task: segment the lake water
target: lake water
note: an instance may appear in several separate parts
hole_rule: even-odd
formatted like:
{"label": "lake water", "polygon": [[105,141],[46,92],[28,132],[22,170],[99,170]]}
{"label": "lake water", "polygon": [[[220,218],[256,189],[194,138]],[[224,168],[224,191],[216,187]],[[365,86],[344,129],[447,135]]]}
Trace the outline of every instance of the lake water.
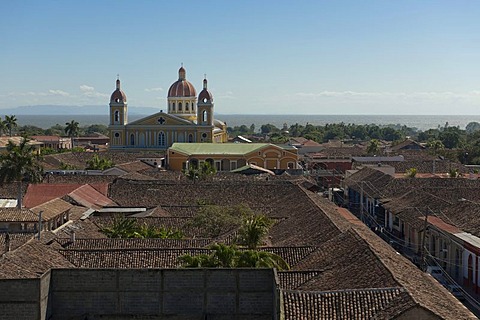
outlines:
{"label": "lake water", "polygon": [[[470,122],[475,121],[480,123],[480,115],[250,115],[216,114],[215,117],[226,122],[228,126],[239,126],[243,124],[249,126],[253,123],[258,131],[261,125],[269,123],[281,128],[285,122],[289,126],[296,123],[303,125],[308,123],[314,125],[323,125],[330,123],[376,124],[378,125],[399,124],[417,128],[423,131],[429,129],[439,126],[444,126],[447,121],[450,126],[459,126],[462,130]],[[84,126],[94,124],[108,124],[109,119],[109,115],[17,115],[18,125],[34,125],[46,129],[56,124],[64,125],[72,120],[79,122],[80,126]],[[142,115],[129,114],[129,121],[134,121],[147,115]]]}

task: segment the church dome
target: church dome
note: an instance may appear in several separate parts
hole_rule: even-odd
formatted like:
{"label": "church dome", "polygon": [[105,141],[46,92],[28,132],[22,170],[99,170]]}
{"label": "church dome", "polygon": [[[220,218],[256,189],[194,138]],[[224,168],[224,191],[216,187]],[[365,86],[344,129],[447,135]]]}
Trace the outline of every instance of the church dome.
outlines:
{"label": "church dome", "polygon": [[210,91],[208,91],[207,86],[207,79],[204,79],[203,82],[203,89],[200,93],[198,99],[199,102],[202,103],[209,102],[213,101],[213,97]]}
{"label": "church dome", "polygon": [[194,87],[190,82],[186,80],[186,72],[183,66],[179,69],[179,79],[171,85],[168,91],[168,97],[189,97],[196,96],[196,91]]}
{"label": "church dome", "polygon": [[111,97],[110,102],[127,102],[127,98],[125,94],[120,88],[120,81],[121,80],[117,79],[116,84],[116,90],[112,93]]}

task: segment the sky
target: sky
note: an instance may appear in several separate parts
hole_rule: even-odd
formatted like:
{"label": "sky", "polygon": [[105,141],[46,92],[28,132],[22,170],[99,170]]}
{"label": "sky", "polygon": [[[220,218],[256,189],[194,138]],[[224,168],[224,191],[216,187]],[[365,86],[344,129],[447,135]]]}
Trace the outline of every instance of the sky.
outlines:
{"label": "sky", "polygon": [[84,0],[80,1],[21,0],[0,2],[0,109],[31,105],[62,105],[80,108],[85,105],[103,105],[107,114],[109,101],[118,73],[130,107],[149,107],[165,109],[168,87],[178,79],[178,70],[183,62],[189,81],[200,91],[205,73],[214,99],[216,113],[225,114],[461,114],[480,115],[480,1],[405,0],[399,1],[371,0],[301,1],[263,0],[227,1],[223,0],[133,1]]}

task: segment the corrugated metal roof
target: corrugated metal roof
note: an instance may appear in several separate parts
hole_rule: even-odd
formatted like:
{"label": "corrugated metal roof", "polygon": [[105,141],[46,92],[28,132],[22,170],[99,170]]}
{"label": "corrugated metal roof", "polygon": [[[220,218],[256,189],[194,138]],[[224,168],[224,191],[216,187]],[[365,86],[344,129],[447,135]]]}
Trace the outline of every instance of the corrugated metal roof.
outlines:
{"label": "corrugated metal roof", "polygon": [[90,208],[98,209],[106,206],[116,206],[116,203],[96,190],[96,189],[89,185],[84,185],[67,194],[71,198],[81,205]]}
{"label": "corrugated metal roof", "polygon": [[480,248],[480,238],[469,233],[465,232],[461,232],[459,233],[455,233],[454,235],[460,239],[478,248]]}
{"label": "corrugated metal roof", "polygon": [[[244,155],[269,146],[275,146],[267,143],[251,143],[247,144],[229,143],[174,143],[170,149],[172,151],[177,151],[181,153],[189,155],[202,154],[209,154],[214,155],[218,154],[231,155]],[[279,148],[278,145],[274,147]]]}
{"label": "corrugated metal roof", "polygon": [[15,199],[0,199],[0,207],[6,208],[7,207],[16,207],[17,205],[17,200]]}

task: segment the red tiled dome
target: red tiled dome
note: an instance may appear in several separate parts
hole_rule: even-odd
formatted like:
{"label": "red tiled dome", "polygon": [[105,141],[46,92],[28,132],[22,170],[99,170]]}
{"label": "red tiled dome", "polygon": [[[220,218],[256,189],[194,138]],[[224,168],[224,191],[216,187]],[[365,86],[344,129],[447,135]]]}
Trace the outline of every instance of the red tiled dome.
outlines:
{"label": "red tiled dome", "polygon": [[116,84],[116,90],[112,93],[111,97],[110,102],[127,102],[127,98],[125,94],[120,88],[120,80],[117,79]]}
{"label": "red tiled dome", "polygon": [[170,86],[168,93],[168,97],[189,97],[196,96],[196,91],[194,87],[190,82],[186,80],[186,72],[183,66],[179,69],[179,79]]}
{"label": "red tiled dome", "polygon": [[211,101],[213,100],[213,96],[212,96],[211,92],[206,89],[203,89],[200,93],[198,99],[199,102],[206,102]]}
{"label": "red tiled dome", "polygon": [[204,79],[203,82],[203,89],[200,93],[198,98],[198,102],[200,103],[205,102],[209,102],[213,101],[213,97],[210,91],[207,90],[207,79]]}
{"label": "red tiled dome", "polygon": [[196,91],[193,85],[188,81],[184,79],[183,80],[179,80],[172,84],[168,92],[168,97],[187,97],[196,96]]}

